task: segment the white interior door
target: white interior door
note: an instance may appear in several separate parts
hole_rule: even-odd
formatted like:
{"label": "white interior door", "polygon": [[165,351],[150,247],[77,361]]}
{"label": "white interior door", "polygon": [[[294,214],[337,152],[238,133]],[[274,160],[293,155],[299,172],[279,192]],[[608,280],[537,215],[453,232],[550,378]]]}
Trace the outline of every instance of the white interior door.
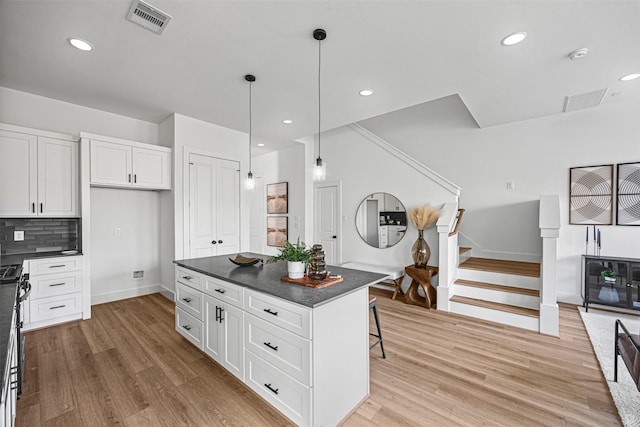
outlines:
{"label": "white interior door", "polygon": [[239,162],[190,153],[189,160],[189,256],[193,258],[234,253],[239,252],[240,242],[240,211]]}
{"label": "white interior door", "polygon": [[216,255],[217,233],[216,227],[217,219],[216,203],[217,193],[216,177],[217,167],[217,162],[215,158],[194,154],[189,154],[189,228],[190,250],[189,257],[194,258]]}
{"label": "white interior door", "polygon": [[325,255],[325,260],[328,265],[338,265],[341,261],[340,245],[341,229],[339,220],[341,207],[339,184],[327,184],[316,185],[314,193],[315,194],[314,201],[315,209],[314,234],[315,238],[313,243],[322,244]]}

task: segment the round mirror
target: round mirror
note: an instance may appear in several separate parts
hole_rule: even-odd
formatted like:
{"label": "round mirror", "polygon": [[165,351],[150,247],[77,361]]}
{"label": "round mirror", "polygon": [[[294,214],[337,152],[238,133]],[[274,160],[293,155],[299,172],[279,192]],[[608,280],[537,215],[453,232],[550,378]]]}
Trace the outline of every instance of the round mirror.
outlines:
{"label": "round mirror", "polygon": [[361,238],[371,246],[378,248],[385,248],[393,246],[399,242],[405,235],[407,228],[407,216],[405,206],[394,196],[387,193],[373,193],[366,197],[359,205],[356,215],[356,227]]}

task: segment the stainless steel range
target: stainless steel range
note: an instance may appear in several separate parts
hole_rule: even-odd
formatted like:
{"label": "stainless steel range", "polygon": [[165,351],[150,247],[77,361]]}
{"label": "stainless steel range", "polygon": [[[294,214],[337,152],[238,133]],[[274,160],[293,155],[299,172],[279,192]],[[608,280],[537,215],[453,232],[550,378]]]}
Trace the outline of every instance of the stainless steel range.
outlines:
{"label": "stainless steel range", "polygon": [[26,301],[31,291],[31,287],[28,274],[22,274],[22,264],[0,266],[0,285],[14,283],[18,283],[18,289],[16,295],[16,317],[17,315],[16,328],[18,363],[17,372],[18,376],[17,385],[17,392],[18,396],[22,393],[23,371],[25,354],[24,337],[21,331],[23,325],[21,309],[22,303]]}

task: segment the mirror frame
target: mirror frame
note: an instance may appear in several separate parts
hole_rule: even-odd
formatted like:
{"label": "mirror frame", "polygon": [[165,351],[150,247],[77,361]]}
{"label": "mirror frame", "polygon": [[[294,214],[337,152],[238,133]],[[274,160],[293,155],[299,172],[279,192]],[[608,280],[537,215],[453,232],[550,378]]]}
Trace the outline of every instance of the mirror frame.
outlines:
{"label": "mirror frame", "polygon": [[[357,208],[355,218],[355,227],[358,234],[363,241],[373,248],[383,249],[390,248],[398,244],[406,236],[408,221],[406,208],[399,198],[390,193],[382,192],[375,192],[368,195],[361,201]],[[390,235],[389,229],[386,230],[386,237],[381,237],[382,232],[381,227],[388,227],[386,226],[403,227],[400,229],[394,229],[395,235],[392,240]],[[385,205],[386,196],[391,197],[397,201],[396,210],[387,210],[388,206]],[[372,203],[369,208],[367,201],[377,201],[375,208]],[[383,246],[380,245],[381,240],[386,238],[387,244]],[[400,237],[396,239],[399,233],[403,233]],[[382,209],[379,207],[382,202]],[[374,239],[377,243],[373,244]],[[384,212],[384,219],[382,215]],[[393,243],[389,244],[391,240]],[[383,219],[384,223],[380,220]]]}

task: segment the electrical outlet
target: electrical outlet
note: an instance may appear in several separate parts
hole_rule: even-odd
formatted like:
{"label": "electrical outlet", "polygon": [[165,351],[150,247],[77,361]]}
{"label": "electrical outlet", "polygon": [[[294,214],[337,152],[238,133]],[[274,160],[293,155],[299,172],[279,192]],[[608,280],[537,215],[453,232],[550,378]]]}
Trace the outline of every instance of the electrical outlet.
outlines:
{"label": "electrical outlet", "polygon": [[113,231],[113,235],[116,236],[120,236],[121,234],[121,229],[118,227],[114,227]]}
{"label": "electrical outlet", "polygon": [[508,180],[506,183],[506,189],[509,190],[514,190],[515,188],[515,182],[512,180]]}
{"label": "electrical outlet", "polygon": [[14,231],[14,241],[24,241],[24,231]]}
{"label": "electrical outlet", "polygon": [[138,271],[134,271],[133,274],[133,278],[143,278],[144,274],[144,271],[140,270]]}

